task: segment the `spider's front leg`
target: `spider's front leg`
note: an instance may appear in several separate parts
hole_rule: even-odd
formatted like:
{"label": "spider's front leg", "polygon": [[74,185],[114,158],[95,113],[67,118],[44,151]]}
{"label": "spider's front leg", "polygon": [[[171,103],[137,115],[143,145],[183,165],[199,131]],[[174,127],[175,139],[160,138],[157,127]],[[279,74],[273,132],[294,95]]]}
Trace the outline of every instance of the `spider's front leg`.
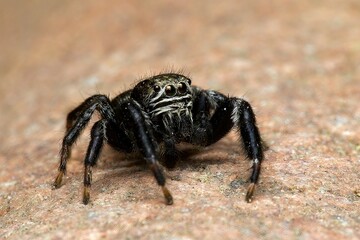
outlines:
{"label": "spider's front leg", "polygon": [[165,148],[164,153],[165,161],[164,163],[167,169],[173,169],[179,159],[180,154],[178,150],[176,148],[175,143],[176,142],[171,139],[166,139],[165,141],[164,139],[164,144]]}
{"label": "spider's front leg", "polygon": [[252,160],[253,165],[252,169],[253,169],[250,179],[250,184],[246,196],[246,201],[251,203],[255,187],[255,186],[258,181],[260,170],[261,162],[263,158],[263,147],[259,131],[256,125],[255,115],[249,103],[242,99],[236,98],[229,98],[218,92],[214,91],[206,91],[202,90],[197,92],[194,104],[193,112],[194,124],[194,130],[191,143],[206,146],[215,143],[223,137],[235,126],[240,133],[243,144],[248,158]]}
{"label": "spider's front leg", "polygon": [[124,115],[124,123],[127,129],[133,132],[137,145],[141,153],[151,169],[158,184],[161,186],[167,205],[173,205],[173,198],[171,194],[165,185],[165,177],[158,162],[156,152],[156,141],[153,135],[153,131],[151,126],[147,123],[146,118],[147,118],[146,113],[144,113],[138,103],[133,100],[131,100],[128,104],[124,104],[122,111]]}
{"label": "spider's front leg", "polygon": [[261,165],[263,158],[263,149],[261,137],[258,129],[256,125],[256,120],[255,115],[249,103],[242,99],[237,98],[233,98],[232,101],[233,108],[232,119],[237,128],[240,130],[241,135],[244,145],[246,153],[248,158],[252,160],[252,173],[250,179],[250,184],[246,196],[246,201],[251,203],[255,187],[255,186],[258,181],[260,173]]}

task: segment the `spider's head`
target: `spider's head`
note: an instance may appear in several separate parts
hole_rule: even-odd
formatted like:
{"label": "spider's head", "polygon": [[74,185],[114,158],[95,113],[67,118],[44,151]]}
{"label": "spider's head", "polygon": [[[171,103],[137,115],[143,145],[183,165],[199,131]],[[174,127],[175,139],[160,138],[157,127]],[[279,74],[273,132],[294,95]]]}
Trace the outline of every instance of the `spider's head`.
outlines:
{"label": "spider's head", "polygon": [[192,115],[191,111],[192,107],[192,95],[191,80],[183,75],[172,73],[160,74],[144,80],[137,84],[133,90],[131,97],[143,106],[144,110],[149,114],[149,116],[154,123],[170,135],[175,135],[180,134],[185,137],[190,133],[192,126]]}
{"label": "spider's head", "polygon": [[181,107],[182,104],[188,103],[191,99],[192,95],[191,84],[191,80],[183,75],[172,73],[165,73],[167,74],[162,74],[151,77],[140,82],[133,89],[131,97],[147,109],[151,111],[155,109],[164,107],[169,106],[175,106]]}

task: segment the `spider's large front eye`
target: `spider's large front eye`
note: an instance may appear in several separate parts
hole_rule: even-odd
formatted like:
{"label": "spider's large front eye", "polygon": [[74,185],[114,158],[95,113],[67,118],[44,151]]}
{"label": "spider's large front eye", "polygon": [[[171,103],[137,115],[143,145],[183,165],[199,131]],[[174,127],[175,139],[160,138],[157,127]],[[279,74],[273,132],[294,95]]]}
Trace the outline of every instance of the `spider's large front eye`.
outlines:
{"label": "spider's large front eye", "polygon": [[159,85],[155,85],[153,88],[155,92],[159,92],[161,88]]}
{"label": "spider's large front eye", "polygon": [[185,83],[183,82],[182,82],[178,84],[178,91],[181,95],[182,94],[186,93],[187,89],[187,87]]}
{"label": "spider's large front eye", "polygon": [[168,96],[174,96],[176,93],[176,88],[172,85],[167,85],[165,88],[165,94]]}

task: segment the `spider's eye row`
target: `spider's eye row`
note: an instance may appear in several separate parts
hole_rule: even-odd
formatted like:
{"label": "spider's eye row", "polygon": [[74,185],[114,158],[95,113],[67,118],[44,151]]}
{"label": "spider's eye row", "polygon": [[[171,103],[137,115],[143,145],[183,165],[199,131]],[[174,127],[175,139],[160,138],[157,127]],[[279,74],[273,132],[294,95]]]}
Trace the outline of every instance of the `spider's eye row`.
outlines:
{"label": "spider's eye row", "polygon": [[176,93],[176,88],[172,85],[167,85],[165,88],[165,94],[168,96],[174,96]]}
{"label": "spider's eye row", "polygon": [[182,82],[178,84],[178,91],[181,95],[182,94],[186,93],[187,89],[187,87],[185,83],[183,82]]}
{"label": "spider's eye row", "polygon": [[161,88],[159,85],[155,85],[153,88],[155,92],[159,92]]}

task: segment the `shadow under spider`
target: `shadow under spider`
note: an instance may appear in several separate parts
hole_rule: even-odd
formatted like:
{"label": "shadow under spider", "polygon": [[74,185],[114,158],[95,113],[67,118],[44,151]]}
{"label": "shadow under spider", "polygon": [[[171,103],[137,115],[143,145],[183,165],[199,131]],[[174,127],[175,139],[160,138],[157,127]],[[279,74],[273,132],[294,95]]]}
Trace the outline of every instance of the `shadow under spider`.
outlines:
{"label": "shadow under spider", "polygon": [[[217,165],[232,162],[232,163],[245,161],[243,154],[243,149],[237,145],[237,143],[229,141],[222,141],[221,143],[206,147],[199,147],[187,144],[179,144],[177,148],[179,151],[179,158],[174,169],[169,169],[164,166],[165,158],[159,153],[159,162],[167,171],[192,169],[195,170],[200,170],[209,165]],[[134,172],[141,171],[145,171],[148,169],[146,162],[141,154],[136,152],[132,153],[125,153],[119,152],[106,146],[103,150],[103,155],[98,165],[94,170],[94,174],[99,179],[95,182],[101,181],[103,177],[107,178],[127,175]],[[212,156],[212,153],[216,153],[216,156]],[[98,175],[104,175],[100,179]],[[236,160],[234,160],[234,155],[236,155]]]}

